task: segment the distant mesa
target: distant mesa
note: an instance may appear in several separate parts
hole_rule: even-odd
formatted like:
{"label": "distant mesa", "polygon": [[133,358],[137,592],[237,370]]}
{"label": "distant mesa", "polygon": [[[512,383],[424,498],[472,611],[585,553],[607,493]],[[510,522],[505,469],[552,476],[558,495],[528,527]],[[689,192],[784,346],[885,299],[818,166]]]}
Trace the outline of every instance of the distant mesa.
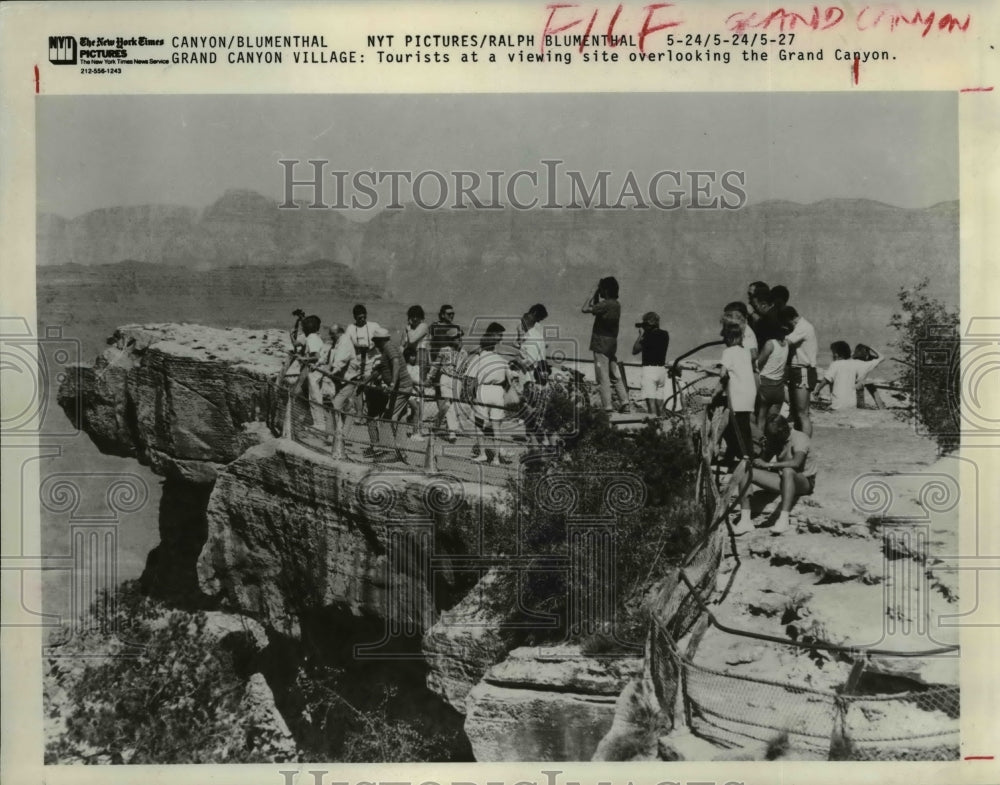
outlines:
{"label": "distant mesa", "polygon": [[49,295],[65,294],[71,287],[77,297],[92,293],[92,301],[103,301],[116,292],[146,293],[151,296],[168,289],[174,292],[211,292],[213,297],[239,300],[247,296],[260,299],[298,301],[306,292],[313,296],[345,297],[366,300],[382,300],[382,286],[362,279],[347,265],[328,259],[317,259],[302,265],[234,265],[216,268],[181,267],[130,260],[89,266],[74,264],[38,268],[37,275],[39,297],[43,300]]}
{"label": "distant mesa", "polygon": [[38,267],[107,265],[110,260],[125,260],[137,271],[147,264],[207,272],[245,268],[318,269],[333,264],[341,276],[352,270],[362,286],[409,301],[437,300],[442,291],[455,291],[457,282],[474,283],[478,291],[509,290],[514,280],[521,291],[560,292],[577,279],[583,282],[612,268],[627,291],[645,291],[653,279],[677,301],[697,301],[697,292],[707,286],[730,285],[735,268],[747,279],[781,280],[795,292],[826,291],[837,299],[857,281],[864,281],[864,297],[874,302],[893,302],[898,288],[926,275],[939,285],[936,294],[957,304],[958,236],[958,201],[918,209],[902,208],[868,200],[831,198],[809,205],[780,201],[752,204],[741,210],[623,210],[382,211],[364,223],[351,220],[335,210],[279,210],[275,201],[250,190],[229,190],[205,210],[166,205],[102,208],[69,220],[49,213],[37,216]]}

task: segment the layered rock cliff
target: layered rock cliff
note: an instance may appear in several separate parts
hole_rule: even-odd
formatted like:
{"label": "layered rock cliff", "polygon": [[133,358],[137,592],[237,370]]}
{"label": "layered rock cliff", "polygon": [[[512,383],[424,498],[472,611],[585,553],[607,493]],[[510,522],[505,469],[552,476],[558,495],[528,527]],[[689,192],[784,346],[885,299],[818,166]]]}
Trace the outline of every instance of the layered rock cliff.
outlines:
{"label": "layered rock cliff", "polygon": [[[465,733],[478,760],[587,759],[599,748],[630,757],[765,755],[749,749],[745,723],[710,723],[714,743],[692,742],[692,732],[706,733],[706,726],[682,722],[683,713],[657,718],[649,700],[649,661],[588,656],[575,647],[520,648],[511,653],[502,615],[487,600],[494,573],[462,584],[448,559],[475,553],[475,505],[500,493],[443,475],[336,459],[324,450],[276,437],[285,402],[273,381],[282,366],[288,336],[280,331],[218,330],[191,325],[132,325],[118,329],[101,357],[66,377],[58,402],[102,450],[144,461],[166,477],[161,543],[144,576],[148,587],[162,589],[172,580],[207,604],[247,615],[278,635],[295,639],[307,629],[336,630],[369,655],[421,658],[430,688],[464,717]],[[888,637],[892,651],[954,641],[944,622],[921,628],[928,607],[937,620],[955,610],[955,577],[942,555],[955,552],[956,514],[923,491],[927,483],[954,475],[954,467],[931,466],[933,447],[885,412],[858,412],[852,421],[817,412],[814,440],[820,475],[815,494],[796,505],[797,529],[779,538],[766,531],[773,507],[756,508],[759,530],[738,539],[736,555],[722,559],[715,615],[722,624],[785,639],[863,648]],[[707,672],[785,682],[791,691],[834,690],[851,678],[850,664],[839,656],[814,656],[764,640],[751,642],[713,628],[701,630],[692,652]],[[870,657],[862,691],[940,691],[957,683],[957,658]],[[884,701],[846,719],[869,736],[903,725],[945,726],[958,709],[946,701],[929,709],[917,700],[902,706]],[[702,691],[703,707],[745,720],[762,710],[776,726],[795,724],[788,703],[763,704],[752,692],[716,693]],[[889,489],[886,503],[874,504],[858,483],[866,473]],[[660,601],[670,604],[678,586],[677,575],[662,586]]]}
{"label": "layered rock cliff", "polygon": [[288,335],[278,330],[212,329],[191,324],[127,325],[115,331],[106,350],[91,364],[79,366],[77,373],[69,374],[59,391],[59,402],[73,424],[85,432],[103,452],[136,458],[160,474],[195,483],[213,483],[221,467],[236,459],[247,448],[242,434],[245,424],[266,421],[276,404],[274,382],[287,353]]}
{"label": "layered rock cliff", "polygon": [[[211,600],[252,615],[281,632],[297,635],[300,615],[330,609],[384,620],[386,606],[403,612],[410,635],[419,635],[435,622],[428,565],[407,562],[398,552],[409,535],[399,527],[414,518],[425,521],[437,532],[449,531],[470,500],[483,498],[481,488],[466,488],[456,479],[332,459],[329,454],[273,435],[279,429],[287,393],[274,382],[283,365],[287,335],[279,331],[221,330],[189,325],[133,325],[117,329],[108,348],[94,363],[68,375],[58,399],[70,417],[103,451],[136,458],[168,478],[169,506],[182,497],[202,499],[203,521],[191,510],[184,515],[188,532],[169,531],[162,544],[183,543],[189,557],[191,534],[200,536],[197,572],[201,592]],[[422,545],[428,558],[436,549],[432,538]],[[169,554],[159,553],[154,562],[170,562]]]}

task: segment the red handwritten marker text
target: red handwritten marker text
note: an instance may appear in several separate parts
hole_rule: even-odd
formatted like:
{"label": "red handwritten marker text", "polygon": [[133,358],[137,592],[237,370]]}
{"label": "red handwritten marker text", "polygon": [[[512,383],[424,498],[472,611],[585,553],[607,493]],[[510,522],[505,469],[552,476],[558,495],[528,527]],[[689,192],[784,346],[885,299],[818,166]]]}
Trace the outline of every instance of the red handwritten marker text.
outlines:
{"label": "red handwritten marker text", "polygon": [[[578,45],[581,53],[590,42],[592,35],[603,35],[608,46],[612,47],[634,28],[625,24],[619,25],[624,6],[619,3],[611,15],[606,26],[597,27],[600,10],[596,8],[588,19],[584,17],[571,18],[569,9],[580,8],[575,4],[551,4],[546,7],[549,11],[541,39],[541,52],[545,51],[547,37],[577,29],[579,25],[586,23]],[[682,20],[673,17],[667,10],[673,7],[673,3],[655,3],[643,7],[642,23],[638,27],[638,47],[641,53],[646,51],[646,39],[656,33],[682,25]],[[603,31],[595,34],[595,29]]]}
{"label": "red handwritten marker text", "polygon": [[[728,16],[725,23],[728,29],[738,33],[753,29],[776,29],[781,32],[808,29],[816,31],[829,30],[841,24],[848,17],[842,7],[834,5],[824,7],[813,5],[811,11],[793,11],[782,8],[765,12],[741,11]],[[893,6],[864,6],[853,19],[854,25],[860,31],[879,29],[893,32],[899,29],[922,28],[921,37],[925,37],[933,30],[950,33],[968,31],[971,21],[971,14],[960,18],[948,13],[940,14],[935,11],[920,11],[904,12]]]}
{"label": "red handwritten marker text", "polygon": [[967,31],[971,22],[971,15],[966,15],[962,21],[948,13],[940,16],[934,11],[924,13],[917,11],[905,14],[894,8],[873,8],[866,6],[860,10],[856,18],[857,29],[863,31],[876,28],[887,29],[891,32],[898,28],[915,27],[924,27],[921,37],[925,37],[935,28],[935,21],[938,30],[950,33],[957,30],[961,32]]}

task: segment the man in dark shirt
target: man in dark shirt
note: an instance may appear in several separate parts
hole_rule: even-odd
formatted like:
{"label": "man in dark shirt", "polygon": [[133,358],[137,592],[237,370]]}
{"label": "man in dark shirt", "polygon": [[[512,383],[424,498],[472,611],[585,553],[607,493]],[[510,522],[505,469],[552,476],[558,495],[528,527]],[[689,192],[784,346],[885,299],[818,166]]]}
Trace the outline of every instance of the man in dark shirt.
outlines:
{"label": "man in dark shirt", "polygon": [[749,322],[757,340],[758,348],[762,347],[776,324],[777,309],[774,308],[770,289],[763,282],[754,282],[748,289],[748,299],[752,310],[750,314]]}
{"label": "man in dark shirt", "polygon": [[[451,341],[448,336],[457,328],[454,324],[455,311],[453,306],[446,304],[439,309],[439,319],[430,325],[428,336],[428,346],[431,362],[435,360],[443,347],[449,345]],[[459,326],[459,338],[462,338],[462,331]]]}
{"label": "man in dark shirt", "polygon": [[661,417],[663,413],[666,390],[667,372],[665,365],[669,339],[668,333],[660,328],[660,316],[652,311],[644,314],[642,321],[635,324],[640,331],[632,350],[633,355],[642,354],[642,395],[649,413]]}
{"label": "man in dark shirt", "polygon": [[770,292],[772,305],[774,310],[780,311],[780,309],[787,305],[790,298],[790,293],[787,287],[783,285],[778,285],[771,287]]}
{"label": "man in dark shirt", "polygon": [[[380,363],[369,378],[369,384],[379,380],[384,387],[371,392],[381,392],[387,399],[381,411],[381,419],[396,421],[408,409],[408,401],[413,389],[412,379],[407,371],[400,347],[391,342],[389,331],[379,326],[372,334],[373,343],[380,355]],[[373,452],[378,444],[397,440],[397,425],[391,426],[391,438],[382,432],[373,418],[368,426]],[[397,459],[402,460],[402,453],[397,448]]]}
{"label": "man in dark shirt", "polygon": [[595,317],[590,342],[590,349],[593,354],[596,380],[599,387],[603,408],[607,411],[613,411],[612,384],[619,401],[619,410],[627,410],[630,404],[617,359],[617,344],[621,307],[618,301],[619,288],[617,280],[613,277],[606,277],[599,281],[596,292],[586,300],[582,308],[583,313],[592,313]]}

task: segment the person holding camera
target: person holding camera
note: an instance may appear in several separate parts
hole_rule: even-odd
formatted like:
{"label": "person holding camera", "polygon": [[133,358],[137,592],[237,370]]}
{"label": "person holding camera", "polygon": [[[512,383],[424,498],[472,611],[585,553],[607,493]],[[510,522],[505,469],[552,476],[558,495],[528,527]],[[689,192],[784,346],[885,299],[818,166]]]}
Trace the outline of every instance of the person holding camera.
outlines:
{"label": "person holding camera", "polygon": [[659,417],[663,416],[667,379],[666,356],[669,343],[669,334],[660,327],[660,316],[656,313],[651,311],[644,314],[641,321],[634,325],[640,330],[632,349],[633,356],[641,353],[642,371],[642,396],[645,401],[648,413]]}
{"label": "person holding camera", "polygon": [[301,331],[303,320],[307,317],[303,309],[297,308],[292,313],[295,318],[295,323],[289,334],[291,345],[278,377],[278,384],[294,384],[299,379],[301,368],[295,365],[303,355],[305,337]]}
{"label": "person holding camera", "polygon": [[597,289],[584,303],[581,310],[594,316],[590,347],[594,359],[595,377],[600,393],[603,408],[609,412],[613,411],[612,386],[619,401],[619,411],[628,411],[629,399],[617,358],[617,345],[621,308],[618,298],[619,294],[619,285],[615,277],[604,277],[598,282]]}

